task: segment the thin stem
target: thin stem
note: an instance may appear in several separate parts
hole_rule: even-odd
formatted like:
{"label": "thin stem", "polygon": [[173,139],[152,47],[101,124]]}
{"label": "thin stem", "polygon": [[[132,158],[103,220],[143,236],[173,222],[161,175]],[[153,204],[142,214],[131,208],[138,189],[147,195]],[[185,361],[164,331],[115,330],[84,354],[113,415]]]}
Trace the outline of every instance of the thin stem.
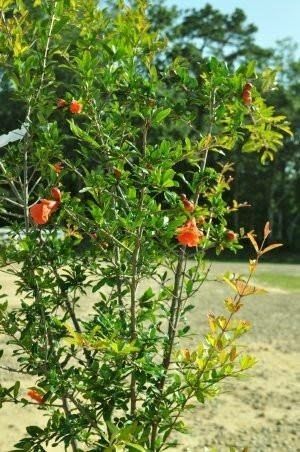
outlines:
{"label": "thin stem", "polygon": [[7,175],[7,171],[2,162],[0,162],[0,167],[2,171],[6,178],[7,183],[9,184],[16,197],[22,204],[23,207],[23,199],[21,195],[16,187],[16,186],[13,180]]}
{"label": "thin stem", "polygon": [[23,208],[23,205],[9,198],[3,197],[1,197],[1,200],[5,201],[14,205],[20,208]]}
{"label": "thin stem", "polygon": [[126,320],[125,322],[126,316],[126,312],[125,307],[123,302],[122,291],[121,269],[121,267],[120,252],[119,247],[115,246],[114,249],[114,254],[115,264],[117,268],[118,273],[117,284],[117,297],[118,301],[120,318],[123,325],[126,326]]}
{"label": "thin stem", "polygon": [[27,142],[24,147],[24,151],[23,172],[23,198],[24,202],[23,206],[24,210],[25,230],[27,235],[29,228],[29,206],[28,208],[29,201],[28,180],[28,149]]}
{"label": "thin stem", "polygon": [[[23,215],[14,213],[13,212],[9,212],[5,211],[6,212],[2,212],[6,215],[16,218],[23,218]],[[7,218],[3,215],[1,215],[0,214],[1,218],[5,219]],[[9,219],[8,221],[10,221]]]}
{"label": "thin stem", "polygon": [[[23,174],[22,188],[23,194],[25,229],[26,233],[28,233],[30,224],[29,217],[29,187],[28,164],[28,156],[29,144],[28,139],[24,146]],[[50,23],[47,39],[46,45],[43,58],[41,78],[38,90],[35,96],[35,102],[37,102],[44,85],[47,64],[47,60],[49,51],[50,43],[54,25],[55,19],[55,12],[57,5],[57,0],[53,7],[53,12]],[[30,97],[29,102],[29,106],[27,114],[25,121],[25,125],[30,123],[31,106],[32,97]],[[34,186],[34,188],[30,191],[32,192],[38,182]]]}
{"label": "thin stem", "polygon": [[[67,399],[64,395],[62,398],[62,400],[63,408],[67,419],[68,417],[69,419],[71,412],[69,408]],[[77,452],[79,449],[77,443],[77,442],[73,437],[70,442],[73,452]]]}
{"label": "thin stem", "polygon": [[[84,216],[82,215],[77,214],[77,216],[74,215],[73,212],[68,209],[65,208],[65,210],[69,215],[76,223],[80,223],[80,227],[85,224],[85,225],[89,225],[94,227],[94,222],[93,222]],[[113,242],[131,254],[132,254],[132,250],[131,250],[124,244],[118,240],[118,239],[102,228],[99,228],[98,231]]]}
{"label": "thin stem", "polygon": [[[209,133],[208,131],[209,136],[211,136],[213,127],[214,117],[215,101],[216,89],[213,89],[210,94],[209,113]],[[205,151],[204,159],[202,165],[202,169],[204,172],[205,166],[206,168],[208,154],[209,150],[209,146],[207,144]]]}
{"label": "thin stem", "polygon": [[[185,247],[181,247],[179,252],[179,256],[175,273],[174,282],[174,287],[173,294],[170,311],[170,317],[168,325],[168,345],[165,351],[163,361],[163,367],[167,370],[169,366],[175,337],[176,333],[176,318],[177,314],[180,304],[181,285],[183,272],[185,253]],[[165,377],[161,383],[160,388],[162,389],[164,385]]]}
{"label": "thin stem", "polygon": [[[170,365],[172,352],[175,338],[176,334],[176,319],[180,311],[181,303],[180,297],[181,291],[181,286],[183,270],[183,266],[185,254],[185,247],[181,247],[179,253],[174,279],[174,286],[173,293],[170,310],[170,316],[168,324],[168,334],[167,346],[165,347],[162,365],[164,369],[164,376],[160,379],[158,387],[160,395],[161,397],[164,387],[168,370]],[[150,445],[150,450],[155,450],[155,445],[159,422],[158,418],[153,420],[152,427]],[[160,401],[158,401],[158,409],[160,405]]]}
{"label": "thin stem", "polygon": [[186,272],[187,261],[187,257],[186,253],[183,257],[183,266],[181,278],[180,287],[180,293],[179,293],[177,306],[175,312],[174,327],[173,331],[174,331],[173,335],[174,333],[172,348],[173,348],[176,333],[179,320],[182,307],[184,301],[183,294],[184,280]]}
{"label": "thin stem", "polygon": [[45,78],[47,64],[47,60],[49,51],[50,43],[54,26],[57,3],[59,2],[55,1],[53,8],[53,13],[51,18],[50,25],[48,33],[46,45],[44,53],[42,67],[42,71],[40,83],[36,96],[36,98],[38,98],[43,87]]}
{"label": "thin stem", "polygon": [[[64,302],[68,313],[71,319],[76,332],[82,335],[82,331],[79,323],[74,310],[69,299],[67,291],[61,289],[61,292],[62,298]],[[92,363],[92,358],[90,353],[86,348],[82,348],[86,359],[89,365]],[[55,267],[53,266],[52,265],[52,269],[55,276],[58,284],[62,280]]]}
{"label": "thin stem", "polygon": [[91,427],[95,428],[99,433],[100,431],[100,430],[97,424],[97,420],[91,416],[89,409],[84,406],[80,400],[80,402],[76,400],[75,396],[71,394],[68,394],[68,398],[69,398],[76,408],[84,417],[88,417]]}
{"label": "thin stem", "polygon": [[10,372],[23,374],[28,375],[28,372],[26,371],[24,371],[20,369],[16,369],[9,366],[5,366],[2,365],[1,364],[0,369]]}
{"label": "thin stem", "polygon": [[[67,294],[65,292],[64,300],[68,313],[69,314],[73,324],[76,332],[80,334],[82,334],[82,331],[80,325],[78,321],[74,310],[71,304]],[[83,348],[83,351],[86,359],[89,365],[92,363],[92,358],[90,352],[85,348]]]}
{"label": "thin stem", "polygon": [[[29,191],[29,195],[31,195],[34,191],[37,185],[38,185],[42,178],[40,176],[34,183],[30,190]],[[28,181],[28,185],[29,183],[31,181]]]}
{"label": "thin stem", "polygon": [[[138,264],[141,246],[143,233],[144,229],[142,225],[140,225],[137,234],[136,239],[135,246],[132,257],[132,276],[130,288],[130,331],[131,341],[134,341],[136,338],[136,292],[138,284]],[[131,377],[130,388],[131,410],[131,414],[134,415],[136,408],[136,382],[134,372],[132,372]],[[144,195],[144,189],[142,189],[141,196],[139,206],[139,211],[141,211],[143,203]]]}
{"label": "thin stem", "polygon": [[[50,404],[44,402],[40,405],[39,403],[35,402],[26,401],[26,405],[40,406],[47,407],[52,407],[63,408],[63,406],[59,404],[52,403],[48,403]],[[4,400],[3,403],[7,403],[22,404],[23,407],[24,405],[24,401],[22,400],[12,399],[14,400]]]}
{"label": "thin stem", "polygon": [[[138,283],[138,265],[141,247],[142,245],[142,239],[144,231],[143,222],[142,222],[138,229],[131,261],[132,265],[132,276],[130,288],[130,333],[131,341],[135,341],[137,335],[136,330],[136,294]],[[130,379],[130,396],[131,414],[134,415],[136,408],[137,397],[136,394],[136,380],[135,375],[133,370]],[[144,156],[146,151],[148,131],[151,124],[146,119],[143,130],[142,135],[142,156]],[[138,208],[138,214],[141,214],[143,207],[145,191],[145,186],[141,190]]]}
{"label": "thin stem", "polygon": [[[216,90],[215,89],[210,93],[209,114],[209,127],[208,136],[211,136],[212,134],[214,122],[214,118],[215,104],[216,100],[215,98],[216,94]],[[202,171],[203,173],[206,167],[209,149],[209,144],[207,144],[205,149],[203,150],[205,151],[204,158],[202,164]],[[194,201],[195,205],[197,205],[199,200],[200,192],[199,187],[200,189],[200,185],[199,185],[195,193],[194,197]]]}

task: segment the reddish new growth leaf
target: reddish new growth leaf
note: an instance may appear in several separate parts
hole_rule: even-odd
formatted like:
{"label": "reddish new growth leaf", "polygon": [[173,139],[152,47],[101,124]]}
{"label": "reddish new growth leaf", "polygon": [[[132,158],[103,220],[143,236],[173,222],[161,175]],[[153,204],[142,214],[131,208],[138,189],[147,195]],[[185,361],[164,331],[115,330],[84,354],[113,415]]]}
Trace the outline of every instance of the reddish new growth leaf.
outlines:
{"label": "reddish new growth leaf", "polygon": [[251,242],[257,254],[258,252],[259,254],[259,247],[256,240],[253,235],[252,232],[248,232],[250,233],[247,233],[247,236]]}
{"label": "reddish new growth leaf", "polygon": [[269,235],[271,232],[270,226],[270,222],[269,221],[267,222],[266,223],[264,227],[264,239],[266,239]]}
{"label": "reddish new growth leaf", "polygon": [[44,399],[43,395],[39,393],[39,392],[34,389],[30,389],[27,393],[27,396],[36,401],[37,403],[42,404],[44,403]]}
{"label": "reddish new growth leaf", "polygon": [[260,248],[259,247],[252,233],[252,232],[247,233],[247,236],[251,242],[256,252],[258,257],[257,259],[262,255],[270,251],[279,247],[283,246],[283,244],[279,243],[272,244],[267,246],[268,247],[263,248],[265,241],[270,234],[271,233],[270,224],[268,221],[265,225],[264,230],[264,239]]}
{"label": "reddish new growth leaf", "polygon": [[270,251],[279,247],[283,246],[283,244],[281,243],[275,243],[277,244],[272,244],[263,249],[260,254],[262,255]]}
{"label": "reddish new growth leaf", "polygon": [[57,99],[56,104],[57,104],[57,108],[60,109],[67,107],[68,103],[67,105],[67,101],[64,101],[66,100],[59,98],[61,99]]}
{"label": "reddish new growth leaf", "polygon": [[122,175],[122,171],[119,169],[115,167],[114,169],[113,167],[113,173],[115,178],[118,180],[120,179]]}
{"label": "reddish new growth leaf", "polygon": [[193,219],[187,221],[181,228],[178,228],[176,237],[179,243],[184,246],[193,247],[198,245],[202,239],[204,234],[197,227],[195,218],[191,218]]}

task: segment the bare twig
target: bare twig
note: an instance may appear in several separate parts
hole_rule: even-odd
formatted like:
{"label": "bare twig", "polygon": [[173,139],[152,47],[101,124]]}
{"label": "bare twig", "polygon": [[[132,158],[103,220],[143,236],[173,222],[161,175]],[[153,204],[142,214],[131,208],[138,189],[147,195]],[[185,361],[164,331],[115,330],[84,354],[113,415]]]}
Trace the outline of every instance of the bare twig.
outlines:
{"label": "bare twig", "polygon": [[23,208],[23,205],[9,198],[5,197],[1,197],[1,200],[5,201],[16,206],[16,207]]}
{"label": "bare twig", "polygon": [[[69,408],[67,399],[64,395],[62,398],[63,407],[66,417],[69,418],[71,413],[70,409]],[[79,450],[78,448],[77,441],[72,437],[71,441],[70,442],[73,452],[77,452]]]}
{"label": "bare twig", "polygon": [[23,206],[23,199],[14,182],[9,176],[7,173],[7,171],[2,162],[0,162],[0,167],[2,171],[6,178],[6,181],[10,186],[16,197],[22,204]]}

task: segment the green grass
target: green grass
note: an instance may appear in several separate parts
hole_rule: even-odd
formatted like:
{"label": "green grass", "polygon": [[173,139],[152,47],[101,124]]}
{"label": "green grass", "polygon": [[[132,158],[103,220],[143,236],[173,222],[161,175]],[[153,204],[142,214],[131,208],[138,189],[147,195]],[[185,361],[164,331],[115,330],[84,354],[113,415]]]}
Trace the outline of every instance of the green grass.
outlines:
{"label": "green grass", "polygon": [[262,272],[255,275],[255,279],[260,283],[270,287],[278,288],[290,292],[296,292],[300,291],[300,276],[278,273],[266,272]]}

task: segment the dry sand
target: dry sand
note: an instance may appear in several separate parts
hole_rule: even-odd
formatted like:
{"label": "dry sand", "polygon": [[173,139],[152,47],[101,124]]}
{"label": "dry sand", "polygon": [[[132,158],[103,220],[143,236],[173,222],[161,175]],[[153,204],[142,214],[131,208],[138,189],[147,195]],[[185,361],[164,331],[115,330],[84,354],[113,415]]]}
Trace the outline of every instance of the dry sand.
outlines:
{"label": "dry sand", "polygon": [[[246,446],[250,452],[283,452],[287,451],[300,452],[300,309],[300,292],[289,293],[272,286],[268,294],[249,298],[245,304],[242,316],[253,323],[253,327],[246,340],[252,353],[258,358],[259,362],[251,372],[251,377],[244,380],[232,380],[224,386],[223,394],[215,400],[208,401],[205,406],[199,405],[186,416],[186,424],[191,428],[191,433],[187,435],[178,434],[179,445],[173,450],[199,452],[212,450],[220,452],[228,451],[230,446],[235,446],[239,452]],[[0,452],[8,452],[13,450],[13,444],[24,435],[26,425],[43,425],[46,421],[36,405],[23,408],[15,405],[5,405],[0,411]],[[206,331],[206,313],[211,310],[217,314],[222,311],[222,301],[227,290],[221,283],[206,283],[205,287],[194,300],[196,307],[191,317],[193,331]],[[27,389],[32,383],[30,379],[0,369],[0,380],[3,385],[12,383],[18,378],[21,382],[21,386],[24,396]],[[19,301],[14,295],[13,279],[0,274],[0,282],[9,297],[10,306],[15,306]],[[262,264],[262,270],[291,273],[300,277],[300,266]],[[227,269],[240,272],[246,271],[246,266],[239,264],[228,264],[216,263],[213,271],[219,275]],[[9,348],[4,346],[6,352],[0,363],[2,365],[11,363]],[[63,448],[50,448],[46,450],[61,452]],[[1,349],[5,343],[3,335],[0,339]]]}

